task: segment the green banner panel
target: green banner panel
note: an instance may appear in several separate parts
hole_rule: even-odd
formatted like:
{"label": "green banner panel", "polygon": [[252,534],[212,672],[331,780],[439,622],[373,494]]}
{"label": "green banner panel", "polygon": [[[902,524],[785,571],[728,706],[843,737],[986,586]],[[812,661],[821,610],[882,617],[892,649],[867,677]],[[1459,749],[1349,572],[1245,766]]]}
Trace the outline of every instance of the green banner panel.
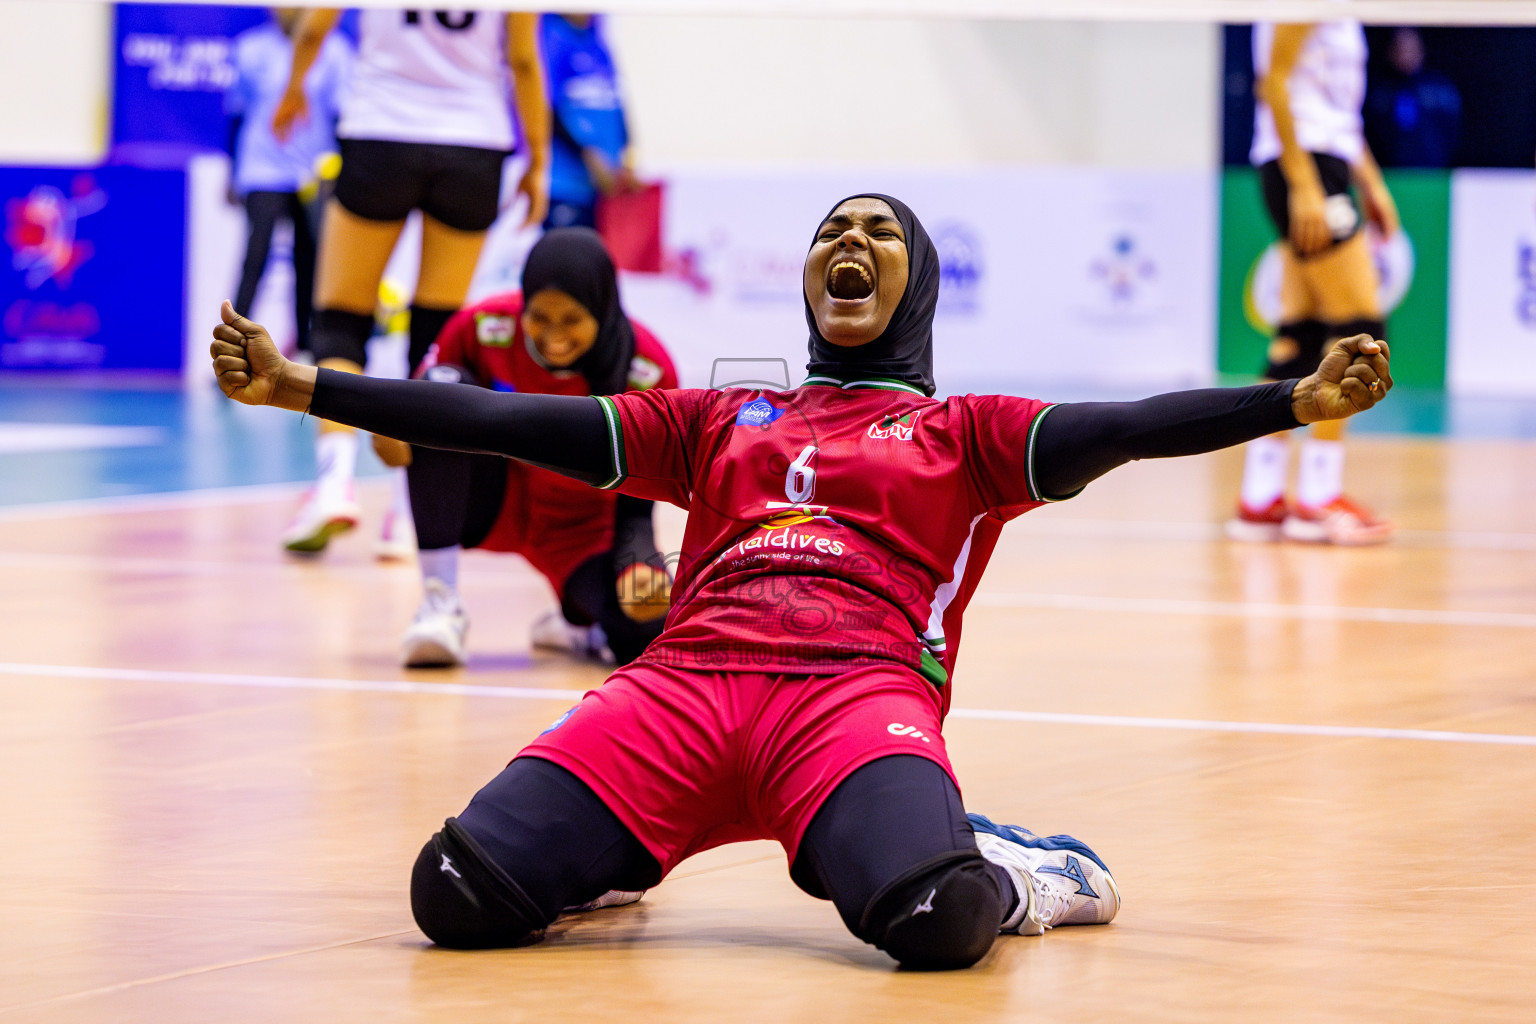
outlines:
{"label": "green banner panel", "polygon": [[[1385,180],[1398,205],[1409,246],[1399,243],[1378,250],[1378,263],[1382,268],[1387,292],[1401,294],[1387,326],[1396,382],[1407,386],[1438,389],[1444,387],[1446,362],[1450,173],[1445,170],[1387,170]],[[1229,166],[1222,175],[1218,329],[1218,373],[1252,378],[1263,370],[1269,335],[1268,320],[1274,316],[1277,303],[1277,267],[1272,256],[1264,258],[1276,235],[1264,209],[1255,169]]]}

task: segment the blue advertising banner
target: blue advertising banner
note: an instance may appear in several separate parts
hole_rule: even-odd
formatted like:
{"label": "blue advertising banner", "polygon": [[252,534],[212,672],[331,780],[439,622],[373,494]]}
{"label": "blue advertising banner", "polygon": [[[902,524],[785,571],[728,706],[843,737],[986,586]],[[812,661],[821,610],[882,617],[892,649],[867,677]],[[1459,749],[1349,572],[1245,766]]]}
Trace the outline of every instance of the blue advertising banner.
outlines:
{"label": "blue advertising banner", "polygon": [[112,133],[112,160],[154,166],[182,166],[187,156],[198,151],[226,149],[228,132],[222,99],[235,74],[231,59],[233,37],[271,17],[264,8],[184,4],[123,4],[116,6],[114,103]]}
{"label": "blue advertising banner", "polygon": [[73,369],[128,369],[177,370],[182,367],[186,220],[186,174],[181,171],[108,166],[88,169],[0,168],[0,202],[4,203],[6,258],[0,266],[0,370]]}

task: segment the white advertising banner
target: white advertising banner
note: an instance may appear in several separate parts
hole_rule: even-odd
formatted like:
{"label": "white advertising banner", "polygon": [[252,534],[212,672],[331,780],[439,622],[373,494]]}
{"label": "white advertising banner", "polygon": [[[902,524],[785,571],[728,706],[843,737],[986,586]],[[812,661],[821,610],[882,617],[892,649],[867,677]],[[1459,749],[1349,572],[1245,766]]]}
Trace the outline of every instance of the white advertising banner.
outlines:
{"label": "white advertising banner", "polygon": [[[736,372],[714,366],[716,360],[783,360],[791,385],[803,378],[807,334],[801,296],[802,263],[813,232],[834,201],[854,192],[881,191],[900,197],[918,213],[941,255],[941,297],[936,324],[935,372],[941,393],[1002,392],[1052,398],[1111,393],[1129,395],[1209,382],[1213,378],[1218,192],[1214,172],[1044,167],[968,172],[814,172],[770,174],[684,172],[666,176],[663,274],[624,274],[621,291],[628,312],[654,330],[674,354],[685,386],[707,386]],[[243,217],[222,200],[224,166],[211,161],[194,174],[189,299],[197,328],[189,328],[188,349],[205,352],[208,312],[233,291],[243,247]],[[538,232],[517,230],[517,209],[507,211],[491,232],[469,298],[517,288],[524,257]],[[283,274],[263,286],[256,309],[284,339],[293,331]],[[415,238],[409,238],[390,266],[386,304],[405,303],[414,278]]]}
{"label": "white advertising banner", "polygon": [[[977,172],[819,172],[764,174],[685,172],[666,176],[665,223],[666,272],[656,275],[626,274],[622,286],[627,311],[657,332],[675,355],[685,386],[706,386],[733,371],[713,373],[715,360],[783,360],[793,384],[803,377],[807,335],[801,296],[802,264],[812,233],[835,200],[858,191],[880,191],[903,198],[922,219],[941,255],[942,289],[936,329],[935,373],[942,392],[993,391],[1047,395],[1051,387],[1132,392],[1209,382],[1213,373],[1217,226],[1215,178],[1213,174],[1055,167]],[[495,230],[477,278],[475,293],[514,285],[529,239]]]}
{"label": "white advertising banner", "polygon": [[1461,169],[1452,176],[1447,388],[1457,393],[1520,396],[1536,395],[1536,174],[1528,170]]}

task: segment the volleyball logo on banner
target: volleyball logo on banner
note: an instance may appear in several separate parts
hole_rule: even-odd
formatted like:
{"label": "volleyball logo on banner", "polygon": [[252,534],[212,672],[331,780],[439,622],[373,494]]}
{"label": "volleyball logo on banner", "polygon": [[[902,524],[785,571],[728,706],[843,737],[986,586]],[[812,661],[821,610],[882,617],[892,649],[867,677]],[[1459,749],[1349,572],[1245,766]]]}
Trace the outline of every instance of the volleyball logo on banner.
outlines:
{"label": "volleyball logo on banner", "polygon": [[[1378,275],[1378,298],[1383,318],[1388,317],[1403,300],[1412,284],[1415,268],[1415,251],[1408,231],[1400,229],[1385,239],[1373,224],[1365,228],[1367,240]],[[1264,249],[1250,269],[1244,288],[1244,311],[1249,324],[1261,334],[1271,334],[1279,323],[1282,315],[1281,286],[1283,267],[1281,243],[1276,241]]]}
{"label": "volleyball logo on banner", "polygon": [[980,238],[974,230],[961,222],[951,221],[938,224],[931,233],[931,238],[939,259],[940,267],[940,285],[937,312],[941,315],[972,315],[978,313],[985,269]]}

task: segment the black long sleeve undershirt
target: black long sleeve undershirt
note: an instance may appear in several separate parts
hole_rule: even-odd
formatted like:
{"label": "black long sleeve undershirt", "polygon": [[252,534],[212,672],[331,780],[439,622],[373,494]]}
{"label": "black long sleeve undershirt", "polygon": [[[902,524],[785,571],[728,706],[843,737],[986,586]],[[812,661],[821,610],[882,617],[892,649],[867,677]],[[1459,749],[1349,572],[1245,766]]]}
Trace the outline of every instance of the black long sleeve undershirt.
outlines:
{"label": "black long sleeve undershirt", "polygon": [[1182,456],[1210,452],[1299,426],[1291,409],[1291,395],[1297,381],[1289,380],[1251,387],[1191,390],[1164,394],[1133,402],[1066,403],[1053,407],[1040,423],[1034,460],[1035,482],[1042,494],[1054,498],[1070,497],[1096,478],[1121,465],[1137,459]]}
{"label": "black long sleeve undershirt", "polygon": [[385,380],[320,368],[309,410],[310,414],[417,445],[451,450],[501,455],[554,470],[592,485],[611,479],[614,467],[606,421],[598,402],[588,397],[498,393],[475,385],[416,380]]}
{"label": "black long sleeve undershirt", "polygon": [[[470,385],[420,381],[381,380],[324,369],[319,370],[310,412],[319,417],[428,447],[503,455],[551,469],[591,484],[609,480],[615,474],[606,420],[598,401],[584,397],[497,393]],[[1298,426],[1290,407],[1294,380],[1249,387],[1174,392],[1134,402],[1070,403],[1054,406],[1040,423],[1034,457],[1035,483],[1044,495],[1067,497],[1110,470],[1135,459],[1181,456],[1213,451]]]}

